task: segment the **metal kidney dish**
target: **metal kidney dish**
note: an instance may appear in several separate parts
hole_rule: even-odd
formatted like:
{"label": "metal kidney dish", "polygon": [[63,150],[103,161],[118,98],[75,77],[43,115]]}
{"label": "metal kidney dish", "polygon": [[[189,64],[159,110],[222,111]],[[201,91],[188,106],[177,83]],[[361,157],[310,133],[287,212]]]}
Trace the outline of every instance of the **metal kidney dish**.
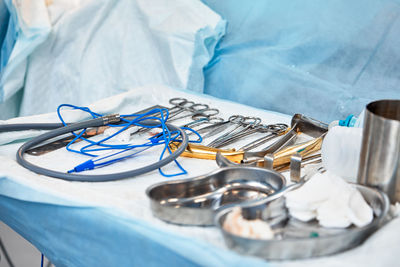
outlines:
{"label": "metal kidney dish", "polygon": [[270,170],[254,167],[245,167],[227,167],[218,169],[208,174],[189,179],[183,179],[159,183],[151,186],[145,191],[150,199],[152,212],[155,216],[167,222],[186,225],[213,225],[214,221],[215,211],[220,208],[256,200],[265,199],[270,195],[284,189],[286,183],[285,179],[280,173]]}

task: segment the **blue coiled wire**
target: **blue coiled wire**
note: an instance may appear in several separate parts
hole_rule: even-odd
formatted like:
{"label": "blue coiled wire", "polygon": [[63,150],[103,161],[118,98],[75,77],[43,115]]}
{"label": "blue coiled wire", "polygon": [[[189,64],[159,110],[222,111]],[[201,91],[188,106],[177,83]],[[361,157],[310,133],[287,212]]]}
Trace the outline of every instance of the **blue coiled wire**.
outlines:
{"label": "blue coiled wire", "polygon": [[[180,132],[176,131],[171,132],[165,124],[168,119],[169,113],[167,109],[163,108],[156,108],[142,114],[132,114],[120,115],[121,121],[125,122],[118,125],[106,125],[113,127],[123,127],[113,134],[98,141],[93,141],[84,137],[83,136],[87,129],[83,129],[80,133],[71,132],[76,137],[65,147],[69,151],[93,157],[97,157],[92,152],[118,149],[122,151],[113,154],[113,155],[138,148],[143,148],[143,149],[135,153],[107,162],[107,165],[133,156],[149,148],[160,145],[164,145],[164,146],[159,159],[162,160],[166,152],[171,153],[169,146],[170,142],[179,142]],[[143,144],[134,145],[132,144],[106,144],[106,142],[132,126],[137,126],[147,128],[161,128],[161,133],[149,138],[149,141]],[[83,111],[89,113],[93,119],[102,117],[103,115],[92,111],[87,107],[81,107],[69,104],[62,104],[57,109],[57,115],[64,126],[67,125],[61,114],[61,110],[66,107]],[[187,174],[187,172],[176,159],[174,162],[181,171],[179,173],[171,174],[165,174],[160,168],[159,170],[160,174],[166,177],[171,177],[179,175]],[[78,150],[71,148],[71,146],[79,139],[89,143]],[[161,122],[159,124],[150,126],[142,124],[139,122],[151,119]],[[201,143],[202,139],[198,133],[192,129],[184,127],[183,129],[191,131],[197,135],[199,139],[190,141],[189,142]],[[101,166],[106,164],[98,164],[97,167]],[[154,115],[159,114],[159,117]]]}

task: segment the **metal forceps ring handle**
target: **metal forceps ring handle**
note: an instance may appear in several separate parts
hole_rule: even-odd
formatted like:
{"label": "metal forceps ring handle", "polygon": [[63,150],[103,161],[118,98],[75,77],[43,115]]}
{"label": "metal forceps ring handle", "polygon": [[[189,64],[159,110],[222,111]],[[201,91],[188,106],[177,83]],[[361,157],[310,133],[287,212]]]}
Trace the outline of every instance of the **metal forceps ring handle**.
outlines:
{"label": "metal forceps ring handle", "polygon": [[244,121],[241,122],[243,128],[239,131],[233,131],[219,142],[218,143],[213,146],[217,148],[231,144],[244,137],[255,133],[259,131],[259,126],[261,122],[261,119],[257,117],[246,117],[245,116]]}
{"label": "metal forceps ring handle", "polygon": [[[194,114],[199,114],[203,111],[209,109],[208,105],[204,104],[197,104],[191,101],[187,101],[187,102],[182,105],[184,105],[182,110],[177,113],[176,112],[173,116],[169,116],[171,120],[168,121],[178,120],[184,118],[192,116]],[[176,117],[176,115],[181,113],[185,111],[188,112],[190,112],[190,114],[186,115],[181,115],[183,116]]]}
{"label": "metal forceps ring handle", "polygon": [[268,125],[264,124],[260,123],[260,124],[254,126],[253,129],[257,131],[258,132],[263,133],[272,132],[276,130],[270,125]]}
{"label": "metal forceps ring handle", "polygon": [[242,122],[245,118],[244,116],[240,115],[233,115],[229,117],[228,120],[229,122],[238,124]]}
{"label": "metal forceps ring handle", "polygon": [[191,105],[193,106],[188,107],[189,110],[195,114],[202,114],[202,112],[203,112],[210,109],[208,105],[206,104],[197,103],[195,104]]}
{"label": "metal forceps ring handle", "polygon": [[173,107],[169,108],[170,115],[169,117],[170,119],[183,112],[186,111],[190,110],[191,107],[196,104],[192,101],[189,101],[183,98],[173,98],[168,102],[173,105],[174,105]]}
{"label": "metal forceps ring handle", "polygon": [[193,116],[198,114],[203,116],[204,117],[209,117],[215,115],[219,113],[219,110],[217,109],[212,109],[206,104],[202,104],[198,103],[187,107],[187,111],[191,113],[192,114],[184,115],[175,118],[172,120],[176,120],[184,118]]}
{"label": "metal forceps ring handle", "polygon": [[244,120],[240,123],[247,128],[253,128],[260,124],[261,123],[261,119],[257,117],[253,117],[249,116],[250,117],[244,117]]}
{"label": "metal forceps ring handle", "polygon": [[280,133],[282,133],[286,131],[288,127],[286,124],[281,124],[277,123],[279,124],[269,124],[271,125],[260,124],[255,127],[256,132],[264,133],[268,133],[265,135],[255,140],[254,140],[238,149],[244,151],[247,151],[253,149],[271,140],[276,137],[278,137]]}
{"label": "metal forceps ring handle", "polygon": [[[231,125],[236,125],[236,128],[235,126],[234,130],[239,127],[240,127],[240,123],[244,120],[244,116],[240,115],[233,115],[229,117],[227,121],[221,123],[219,127],[213,130],[203,137],[204,138],[212,136],[226,130]],[[218,137],[206,145],[212,147],[213,147],[213,145],[223,138],[227,136],[230,133],[226,133]]]}
{"label": "metal forceps ring handle", "polygon": [[178,98],[173,98],[169,100],[169,103],[175,106],[181,106],[187,102],[188,102],[188,100],[184,98],[182,98],[176,97]]}
{"label": "metal forceps ring handle", "polygon": [[278,134],[283,132],[287,130],[288,129],[288,125],[280,123],[276,123],[278,124],[272,124],[266,125],[267,130],[273,133],[274,133]]}
{"label": "metal forceps ring handle", "polygon": [[188,101],[187,99],[183,98],[173,98],[169,100],[169,103],[173,105],[173,107],[169,108],[169,110],[176,109],[178,109],[178,111],[187,108],[187,107],[192,105],[195,103],[192,101]]}
{"label": "metal forceps ring handle", "polygon": [[[254,124],[259,124],[261,121],[261,119],[253,117],[246,117],[239,115],[234,115],[229,118],[229,122],[236,124],[236,127],[230,131],[220,136],[207,145],[209,146],[217,148],[221,146],[228,140],[235,136],[243,131],[245,131]],[[240,129],[241,127],[245,128],[241,130]]]}

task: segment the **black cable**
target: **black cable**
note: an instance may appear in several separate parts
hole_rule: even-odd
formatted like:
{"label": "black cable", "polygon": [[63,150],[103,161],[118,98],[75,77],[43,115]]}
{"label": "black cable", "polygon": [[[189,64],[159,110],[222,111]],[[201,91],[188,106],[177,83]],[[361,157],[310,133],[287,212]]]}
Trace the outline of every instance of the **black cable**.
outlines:
{"label": "black cable", "polygon": [[[72,124],[52,130],[43,134],[33,138],[21,146],[17,152],[16,158],[18,163],[22,166],[36,173],[52,177],[70,181],[100,182],[117,180],[134,177],[160,168],[177,159],[185,150],[188,144],[188,138],[184,130],[178,127],[169,124],[165,124],[170,131],[179,131],[182,138],[181,145],[172,153],[165,158],[146,166],[133,170],[118,173],[94,175],[89,175],[66,173],[50,170],[33,164],[24,159],[24,153],[31,148],[49,139],[74,131],[86,128],[102,126],[111,123],[118,124],[120,120],[118,115],[111,115]],[[154,126],[159,125],[159,121],[150,120],[141,121],[141,124],[149,126]],[[36,129],[41,129],[39,124],[35,124]],[[0,133],[2,128],[3,125],[0,125]],[[45,128],[48,124],[42,124]]]}
{"label": "black cable", "polygon": [[8,263],[10,267],[14,267],[14,264],[13,264],[9,255],[7,252],[7,251],[0,237],[0,248],[2,251],[6,260]]}

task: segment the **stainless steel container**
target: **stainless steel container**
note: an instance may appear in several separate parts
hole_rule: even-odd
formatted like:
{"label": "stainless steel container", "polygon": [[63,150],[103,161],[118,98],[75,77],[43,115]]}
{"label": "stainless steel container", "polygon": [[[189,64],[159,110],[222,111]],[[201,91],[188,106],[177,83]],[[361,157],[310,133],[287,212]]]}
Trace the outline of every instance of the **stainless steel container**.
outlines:
{"label": "stainless steel container", "polygon": [[[271,211],[276,211],[283,206],[270,207],[276,202],[267,201],[263,204],[254,205],[250,204],[240,204],[243,217],[250,220],[255,219],[260,219],[268,222],[275,233],[275,237],[271,240],[253,239],[239,236],[225,230],[223,226],[228,214],[233,211],[233,207],[226,208],[218,212],[215,219],[215,223],[222,232],[226,244],[230,248],[242,254],[250,255],[260,257],[269,260],[289,260],[310,258],[329,255],[350,249],[360,244],[380,227],[389,210],[389,202],[387,196],[379,190],[360,185],[355,185],[374,212],[374,220],[369,224],[360,228],[353,226],[344,229],[330,228],[326,228],[319,226],[317,221],[305,223],[297,221],[294,224],[285,210],[281,210],[281,214],[285,215],[289,218],[288,222],[282,219],[271,213]],[[283,197],[276,199],[271,197],[269,200],[284,200]]]}
{"label": "stainless steel container", "polygon": [[215,213],[218,209],[225,206],[229,206],[257,199],[266,199],[268,196],[280,191],[285,187],[286,181],[284,177],[280,173],[270,170],[254,167],[242,166],[240,167],[227,167],[218,169],[208,174],[188,179],[184,179],[164,182],[153,185],[146,190],[146,194],[150,199],[151,210],[155,216],[167,222],[184,225],[213,225],[213,221]]}
{"label": "stainless steel container", "polygon": [[382,100],[369,103],[366,108],[362,144],[358,174],[358,183],[379,188],[387,194],[392,203],[400,201],[400,100]]}

